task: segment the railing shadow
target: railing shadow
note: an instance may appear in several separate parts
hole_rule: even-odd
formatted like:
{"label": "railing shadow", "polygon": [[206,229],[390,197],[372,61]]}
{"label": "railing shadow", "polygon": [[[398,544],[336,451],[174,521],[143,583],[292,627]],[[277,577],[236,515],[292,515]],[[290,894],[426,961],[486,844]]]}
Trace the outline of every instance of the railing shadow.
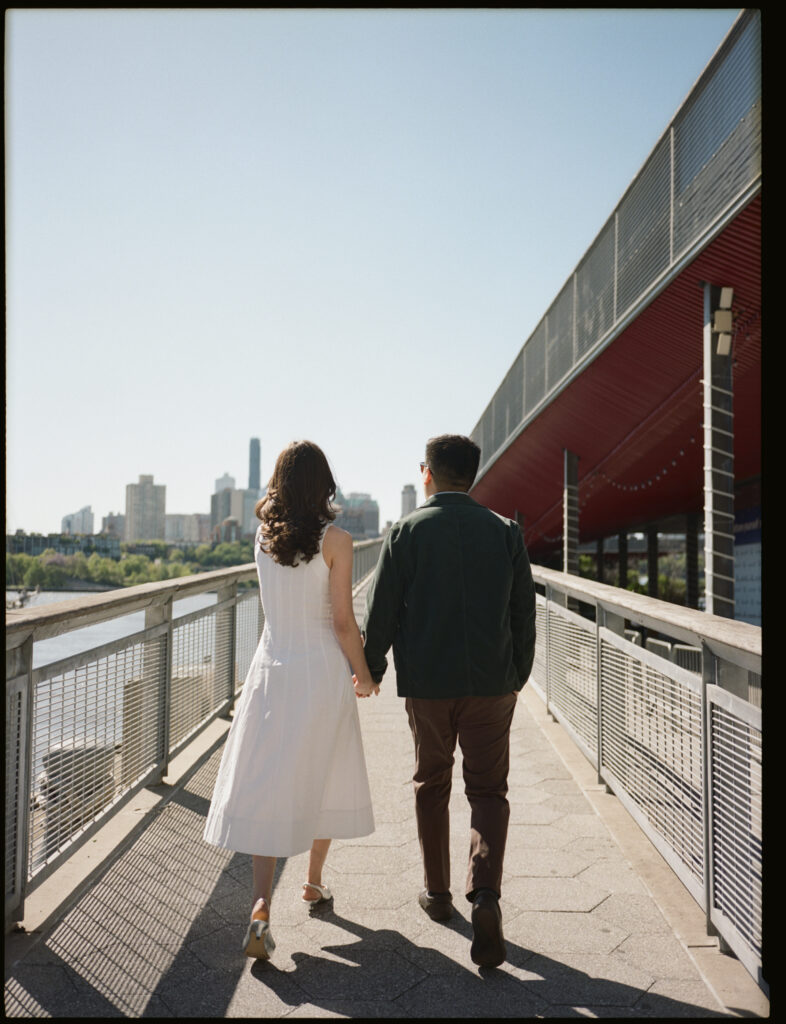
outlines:
{"label": "railing shadow", "polygon": [[[501,970],[477,969],[470,961],[471,926],[462,903],[446,926],[425,923],[423,944],[410,940],[402,929],[368,926],[329,906],[310,915],[318,920],[309,929],[303,920],[289,931],[289,955],[249,964],[239,946],[250,902],[251,857],[214,848],[201,840],[220,748],[171,799],[129,850],[106,870],[101,879],[29,953],[13,966],[6,984],[7,1016],[164,1017],[284,1016],[312,1011],[354,1017],[582,1017],[588,1015],[675,1018],[741,1016],[651,992],[645,972],[626,972],[624,962],[606,962],[598,977],[507,940],[508,960]],[[642,975],[641,985],[617,979],[633,973]],[[277,888],[287,862],[280,859],[274,884]],[[340,940],[330,941],[334,929]]]}

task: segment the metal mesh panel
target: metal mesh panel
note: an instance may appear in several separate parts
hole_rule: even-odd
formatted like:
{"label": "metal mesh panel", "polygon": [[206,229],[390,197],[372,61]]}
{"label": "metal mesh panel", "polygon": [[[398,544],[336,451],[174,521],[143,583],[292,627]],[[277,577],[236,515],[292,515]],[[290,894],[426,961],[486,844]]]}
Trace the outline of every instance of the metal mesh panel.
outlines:
{"label": "metal mesh panel", "polygon": [[757,707],[762,708],[762,678],[760,674],[750,671],[748,673],[748,699],[750,703]]}
{"label": "metal mesh panel", "polygon": [[22,733],[24,726],[24,693],[22,687],[7,687],[6,695],[5,760],[5,897],[7,907],[19,894],[21,881],[17,855],[19,831],[22,826],[22,809],[28,793],[22,791],[23,779],[22,753],[24,740]]}
{"label": "metal mesh panel", "polygon": [[547,628],[546,624],[547,616],[545,600],[538,594],[536,600],[536,642],[534,659],[531,675],[544,693],[547,685],[547,667],[546,654]]}
{"label": "metal mesh panel", "polygon": [[177,748],[216,710],[226,701],[230,693],[229,667],[234,661],[230,648],[232,631],[231,616],[224,607],[214,607],[174,621],[173,628],[173,651],[172,660],[169,735],[170,753]]}
{"label": "metal mesh panel", "polygon": [[714,882],[713,903],[732,923],[749,948],[760,958],[762,945],[762,756],[760,732],[719,705],[710,704],[712,755],[711,771],[712,789],[712,821],[711,826]]}
{"label": "metal mesh panel", "polygon": [[614,321],[614,217],[601,232],[576,272],[576,310],[577,358],[581,357],[602,337],[612,328]]}
{"label": "metal mesh panel", "polygon": [[671,644],[667,641],[655,638],[648,637],[645,642],[645,648],[650,651],[667,660],[671,660]]}
{"label": "metal mesh panel", "polygon": [[164,635],[152,640],[134,642],[111,653],[62,672],[55,667],[47,676],[42,669],[34,675],[33,741],[32,762],[35,788],[31,813],[28,873],[32,875],[113,802],[116,796],[155,767],[160,755],[159,707],[160,701],[160,664],[167,650]]}
{"label": "metal mesh panel", "polygon": [[597,725],[596,638],[594,624],[588,623],[586,628],[579,624],[578,617],[569,619],[552,608],[549,615],[549,699],[590,751],[595,751],[597,747]]}
{"label": "metal mesh panel", "polygon": [[526,344],[524,351],[525,357],[525,406],[529,413],[543,398],[546,392],[546,327],[544,319],[538,326]]}
{"label": "metal mesh panel", "polygon": [[481,459],[482,465],[487,464],[493,456],[496,449],[493,447],[493,422],[492,417],[493,413],[492,404],[490,402],[480,421],[480,431],[481,441],[478,442],[481,448]]}
{"label": "metal mesh panel", "polygon": [[574,292],[573,279],[571,278],[562,290],[548,312],[546,319],[546,361],[547,367],[546,378],[546,388],[550,392],[572,368],[574,361]]}
{"label": "metal mesh panel", "polygon": [[672,654],[674,663],[687,670],[698,674],[702,674],[702,652],[700,648],[684,644],[674,643],[672,649]]}
{"label": "metal mesh panel", "polygon": [[492,447],[495,452],[504,442],[507,436],[508,430],[508,421],[507,404],[505,400],[505,391],[504,387],[505,381],[498,390],[493,400],[492,407]]}
{"label": "metal mesh panel", "polygon": [[622,316],[668,266],[670,261],[670,141],[667,135],[657,147],[622,201],[618,210],[617,245],[618,250],[616,320]]}
{"label": "metal mesh panel", "polygon": [[260,599],[258,590],[254,590],[238,598],[236,610],[235,657],[235,693],[239,690],[244,683],[259,642],[263,619]]}
{"label": "metal mesh panel", "polygon": [[675,151],[675,169],[674,247],[676,256],[695,241],[732,200],[761,172],[761,115],[760,104],[761,82],[760,20],[757,13],[741,29],[733,45],[728,49],[712,75],[702,82],[683,107],[674,123]]}
{"label": "metal mesh panel", "polygon": [[689,872],[699,881],[703,879],[701,696],[667,674],[653,669],[637,655],[630,654],[602,639],[602,764],[608,766],[655,831],[663,838]]}

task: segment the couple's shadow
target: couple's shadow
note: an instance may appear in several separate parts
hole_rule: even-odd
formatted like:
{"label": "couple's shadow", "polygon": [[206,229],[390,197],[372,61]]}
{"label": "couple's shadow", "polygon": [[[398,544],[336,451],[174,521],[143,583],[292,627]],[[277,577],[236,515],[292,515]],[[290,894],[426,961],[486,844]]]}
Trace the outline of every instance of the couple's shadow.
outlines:
{"label": "couple's shadow", "polygon": [[310,1005],[351,1017],[584,1017],[588,1007],[600,1016],[695,1017],[736,1016],[648,992],[645,988],[606,978],[599,978],[506,940],[507,960],[501,969],[478,968],[470,961],[471,922],[456,908],[450,922],[431,925],[421,936],[424,945],[417,945],[396,930],[370,928],[336,913],[332,905],[311,914],[353,936],[352,941],[322,946],[327,956],[293,952],[294,969],[280,970],[274,961],[255,961],[250,974],[290,1005],[302,1005],[304,992]]}

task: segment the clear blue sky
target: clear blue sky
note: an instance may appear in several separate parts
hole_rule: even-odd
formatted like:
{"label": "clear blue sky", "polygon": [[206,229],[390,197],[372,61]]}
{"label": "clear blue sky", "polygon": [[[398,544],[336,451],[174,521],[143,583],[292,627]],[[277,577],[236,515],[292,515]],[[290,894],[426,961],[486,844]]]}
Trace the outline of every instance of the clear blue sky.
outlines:
{"label": "clear blue sky", "polygon": [[379,501],[381,521],[398,519],[402,485],[416,483],[425,440],[436,433],[471,432],[518,351],[594,238],[739,14],[739,9],[194,10],[12,10],[6,14],[7,530],[56,532],[63,516],[90,504],[96,517],[124,510],[125,486],[144,472],[167,486],[167,513],[208,512],[214,481],[226,471],[246,486],[249,438],[260,437],[264,480],[284,444],[305,437],[323,446],[343,492],[368,491]]}

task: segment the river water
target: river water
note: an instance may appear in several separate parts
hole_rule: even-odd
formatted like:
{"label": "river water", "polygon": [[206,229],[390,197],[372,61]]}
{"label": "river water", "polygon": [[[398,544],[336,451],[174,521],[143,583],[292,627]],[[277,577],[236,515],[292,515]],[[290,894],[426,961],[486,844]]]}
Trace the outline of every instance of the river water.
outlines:
{"label": "river water", "polygon": [[[111,670],[96,668],[89,678],[79,678],[72,672],[44,679],[35,686],[34,698],[32,766],[34,805],[31,827],[31,862],[35,870],[60,842],[59,836],[92,819],[94,802],[96,810],[114,797],[116,791],[117,755],[128,719],[126,687],[139,672],[138,660],[114,664]],[[145,611],[139,611],[37,642],[33,650],[33,668],[39,668],[135,633],[144,628]],[[207,592],[174,601],[173,619],[216,603],[217,594]],[[84,591],[45,591],[30,595],[25,608],[34,608],[87,595]],[[72,764],[69,777],[58,778],[58,763],[78,756],[81,750],[85,759],[82,774]],[[66,785],[78,821],[71,822],[64,809],[69,805],[57,803],[57,785]],[[102,778],[106,784],[106,794],[97,794],[93,791]],[[6,600],[14,600],[19,592],[6,591]],[[102,757],[107,761],[100,773],[98,766]],[[205,624],[208,635],[212,624]]]}
{"label": "river water", "polygon": [[[33,667],[38,668],[134,633],[144,629],[145,611],[140,611],[66,633],[50,639],[39,641],[33,646]],[[88,591],[43,591],[30,595],[24,608],[35,608],[47,604],[88,596]],[[208,592],[176,600],[173,607],[173,619],[216,603],[216,594]],[[6,600],[12,600],[18,597],[18,591],[6,591]]]}

